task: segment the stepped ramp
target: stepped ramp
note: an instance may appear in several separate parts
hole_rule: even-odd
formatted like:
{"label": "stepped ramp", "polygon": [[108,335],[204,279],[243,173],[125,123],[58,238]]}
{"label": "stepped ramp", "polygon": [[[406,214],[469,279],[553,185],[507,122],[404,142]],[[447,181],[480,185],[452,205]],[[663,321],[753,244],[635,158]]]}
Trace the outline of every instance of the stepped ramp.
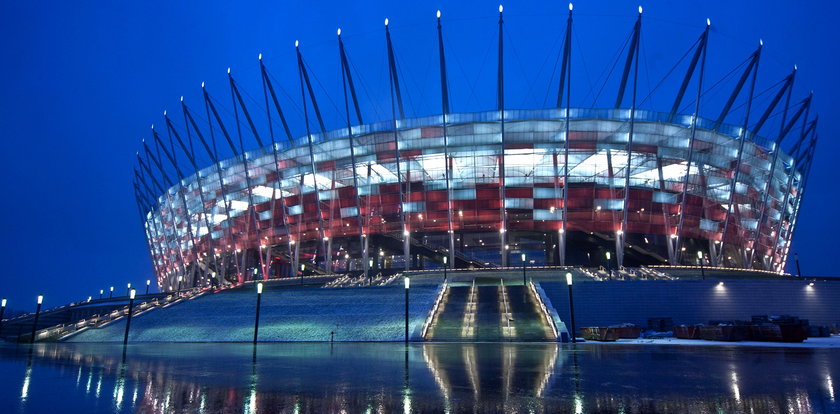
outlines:
{"label": "stepped ramp", "polygon": [[500,280],[490,281],[484,278],[481,283],[464,286],[449,286],[425,336],[426,341],[453,342],[552,341],[557,340],[551,326],[539,307],[538,299],[534,295],[532,290],[522,285],[506,285]]}
{"label": "stepped ramp", "polygon": [[[329,341],[333,331],[335,341],[404,341],[404,288],[400,286],[342,288],[331,289],[278,287],[268,283],[262,295],[259,341]],[[135,316],[132,320],[129,342],[252,342],[255,316],[256,293],[253,284],[244,287],[209,293],[197,298]],[[416,286],[410,289],[409,330],[412,339],[419,339],[422,326],[437,296],[437,285]],[[68,342],[122,342],[126,321],[118,320],[109,325],[85,330],[68,338]]]}

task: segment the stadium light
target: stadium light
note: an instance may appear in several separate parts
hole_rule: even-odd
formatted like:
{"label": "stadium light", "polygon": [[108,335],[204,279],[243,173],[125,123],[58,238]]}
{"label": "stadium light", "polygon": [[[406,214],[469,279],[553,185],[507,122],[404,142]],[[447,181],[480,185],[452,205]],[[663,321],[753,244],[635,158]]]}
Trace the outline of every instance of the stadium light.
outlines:
{"label": "stadium light", "polygon": [[573,298],[573,282],[572,273],[566,272],[566,279],[568,290],[569,299],[570,321],[571,329],[570,333],[571,341],[572,343],[576,343],[576,337],[575,318]]}

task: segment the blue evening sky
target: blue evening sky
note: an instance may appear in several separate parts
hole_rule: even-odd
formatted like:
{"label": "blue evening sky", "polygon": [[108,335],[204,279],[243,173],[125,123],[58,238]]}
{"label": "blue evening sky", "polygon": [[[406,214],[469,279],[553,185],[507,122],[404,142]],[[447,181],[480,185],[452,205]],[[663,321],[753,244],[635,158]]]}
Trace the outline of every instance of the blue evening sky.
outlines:
{"label": "blue evening sky", "polygon": [[[280,88],[294,135],[304,135],[293,43],[297,38],[314,76],[318,96],[329,130],[343,126],[341,84],[335,35],[339,26],[356,70],[366,122],[390,118],[383,20],[390,17],[409,116],[440,112],[434,10],[442,9],[449,68],[453,111],[490,110],[495,104],[497,3],[488,1],[307,1],[271,2],[165,1],[117,2],[42,2],[8,1],[0,3],[0,80],[0,176],[3,184],[0,208],[0,296],[9,297],[11,308],[33,308],[36,294],[45,293],[47,306],[83,299],[113,284],[123,290],[127,281],[139,285],[154,277],[131,186],[134,155],[153,122],[162,126],[162,110],[170,109],[180,121],[178,98],[183,95],[188,104],[201,110],[200,83],[206,80],[209,92],[228,110],[232,109],[225,71],[230,66],[257,120],[265,124],[257,58],[260,52]],[[833,156],[840,148],[831,126],[840,117],[838,48],[840,3],[832,2],[748,1],[654,1],[645,3],[638,99],[645,98],[702,32],[707,16],[712,24],[706,83],[710,87],[745,59],[763,37],[765,46],[756,90],[760,92],[778,82],[798,63],[794,103],[815,90],[815,112],[821,114],[821,139],[793,248],[800,256],[805,275],[837,275],[835,239],[839,233]],[[557,74],[553,67],[561,45],[567,11],[566,2],[526,1],[505,3],[506,101],[510,108],[550,107],[556,93]],[[575,3],[572,106],[605,107],[614,103],[620,61],[596,102],[595,98],[632,27],[638,3],[621,1]],[[685,62],[640,106],[667,112],[686,67]],[[701,116],[716,117],[733,82],[731,76],[704,99]],[[772,91],[757,99],[757,111],[763,111]],[[762,132],[768,136],[779,129],[772,121]],[[742,122],[739,109],[727,121]]]}

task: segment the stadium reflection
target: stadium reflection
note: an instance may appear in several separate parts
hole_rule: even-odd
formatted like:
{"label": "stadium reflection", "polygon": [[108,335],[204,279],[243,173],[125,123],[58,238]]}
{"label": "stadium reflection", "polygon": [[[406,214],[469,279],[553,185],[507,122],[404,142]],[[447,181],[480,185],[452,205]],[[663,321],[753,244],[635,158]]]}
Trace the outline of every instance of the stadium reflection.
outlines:
{"label": "stadium reflection", "polygon": [[0,393],[6,412],[42,412],[54,407],[76,412],[157,413],[184,412],[214,413],[311,412],[600,412],[708,413],[719,412],[836,412],[839,408],[833,378],[840,376],[840,355],[834,350],[711,347],[584,345],[483,343],[473,344],[334,344],[298,344],[149,344],[122,346],[83,344],[40,344],[35,347],[0,345],[0,365],[5,373]]}

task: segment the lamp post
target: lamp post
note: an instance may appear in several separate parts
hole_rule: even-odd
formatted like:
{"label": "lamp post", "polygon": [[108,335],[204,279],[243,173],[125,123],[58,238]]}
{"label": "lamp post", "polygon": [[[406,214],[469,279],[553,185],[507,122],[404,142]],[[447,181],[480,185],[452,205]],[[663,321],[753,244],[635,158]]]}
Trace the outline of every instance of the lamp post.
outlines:
{"label": "lamp post", "polygon": [[0,302],[2,306],[0,306],[0,331],[2,331],[2,325],[3,317],[4,315],[7,302],[7,300],[8,299],[4,298]]}
{"label": "lamp post", "polygon": [[109,298],[110,300],[113,296],[113,292],[114,288],[112,285],[110,288],[109,294]]}
{"label": "lamp post", "polygon": [[133,310],[133,304],[135,297],[136,293],[136,289],[130,289],[129,294],[129,305],[124,336],[123,344],[126,345],[128,342],[128,338]]}
{"label": "lamp post", "polygon": [[369,268],[368,274],[368,278],[369,286],[372,285],[372,273],[371,271],[373,268],[374,259],[370,257],[369,261],[369,265],[368,270]]}
{"label": "lamp post", "polygon": [[705,276],[703,264],[704,259],[702,251],[698,250],[697,254],[698,258],[698,260],[701,272],[701,276],[702,280],[705,280]]}
{"label": "lamp post", "polygon": [[131,285],[130,281],[127,285],[127,296],[129,296],[131,291]]}
{"label": "lamp post", "polygon": [[104,292],[104,290],[102,289],[100,289],[99,298],[101,300],[103,296]]}
{"label": "lamp post", "polygon": [[146,293],[148,296],[149,292],[150,284],[150,280],[147,280],[146,287],[145,295]]}
{"label": "lamp post", "polygon": [[448,257],[446,256],[443,257],[444,271],[444,283],[447,283],[448,277],[447,270],[448,272]]}
{"label": "lamp post", "polygon": [[568,271],[565,276],[568,288],[569,298],[570,319],[571,327],[571,339],[572,343],[576,343],[576,336],[575,319],[573,297],[573,286],[572,274]]}
{"label": "lamp post", "polygon": [[608,272],[610,280],[612,280],[611,258],[611,254],[608,250],[605,255],[606,256]]}
{"label": "lamp post", "polygon": [[522,265],[523,285],[524,287],[526,284],[526,254],[524,253],[521,254]]}
{"label": "lamp post", "polygon": [[409,276],[404,278],[405,292],[405,342],[407,345],[409,338],[409,296],[410,280]]}
{"label": "lamp post", "polygon": [[796,268],[797,270],[797,276],[801,278],[801,271],[798,257],[798,253],[795,253],[794,255]]}
{"label": "lamp post", "polygon": [[300,266],[300,284],[303,284],[303,279],[305,267],[305,264],[302,263]]}
{"label": "lamp post", "polygon": [[30,343],[35,343],[35,336],[38,322],[42,305],[43,299],[43,295],[38,295],[37,300],[37,305],[35,317],[33,323],[30,341]]}
{"label": "lamp post", "polygon": [[256,344],[258,338],[258,334],[260,315],[261,297],[263,289],[263,282],[258,282],[257,285],[257,297],[255,319],[255,325],[254,332],[253,343]]}
{"label": "lamp post", "polygon": [[178,289],[177,289],[179,293],[181,292],[183,276],[178,276]]}

